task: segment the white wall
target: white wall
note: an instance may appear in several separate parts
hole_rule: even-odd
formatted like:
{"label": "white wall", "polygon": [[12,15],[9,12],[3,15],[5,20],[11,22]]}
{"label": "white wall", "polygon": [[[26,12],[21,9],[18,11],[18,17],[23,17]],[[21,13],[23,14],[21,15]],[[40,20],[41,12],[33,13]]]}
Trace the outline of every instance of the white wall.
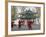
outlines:
{"label": "white wall", "polygon": [[1,35],[5,34],[4,31],[5,27],[4,29],[5,25],[4,27],[5,23],[4,25],[5,22],[4,21],[5,17],[4,19],[5,14],[4,10],[5,11],[4,7],[5,9],[4,0],[0,0],[0,37],[4,37]]}
{"label": "white wall", "polygon": [[[4,37],[3,35],[4,35],[5,32],[4,30],[5,29],[5,20],[4,20],[5,19],[4,17],[5,17],[5,9],[4,9],[5,7],[4,7],[5,3],[4,3],[4,0],[0,0],[0,37]],[[29,36],[13,36],[13,37],[46,37],[46,34],[43,35],[29,35]],[[26,0],[26,1],[32,1],[32,2],[45,2],[46,3],[46,0]],[[45,23],[45,28],[46,28],[46,23]],[[45,18],[46,18],[46,15],[45,15]],[[24,2],[25,0],[23,0]],[[45,5],[46,6],[46,5]],[[45,9],[46,9],[46,8]],[[46,11],[46,10],[45,10]],[[46,14],[46,13],[45,14]],[[46,20],[45,21],[46,21]],[[46,31],[46,30],[45,31]],[[46,33],[46,32],[45,32]]]}

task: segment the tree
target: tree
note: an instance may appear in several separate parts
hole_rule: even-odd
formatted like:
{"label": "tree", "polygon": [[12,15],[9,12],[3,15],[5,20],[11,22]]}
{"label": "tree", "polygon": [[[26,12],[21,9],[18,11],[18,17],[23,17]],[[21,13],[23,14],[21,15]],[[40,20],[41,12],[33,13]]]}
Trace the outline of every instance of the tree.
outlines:
{"label": "tree", "polygon": [[[39,18],[38,13],[37,12],[33,12],[29,9],[25,11],[25,7],[21,7],[21,12],[19,13],[16,12],[16,7],[14,7],[14,12],[15,14],[14,19],[20,18],[21,19],[34,19]],[[37,16],[36,17],[36,15],[37,15]],[[21,17],[18,17],[19,16]]]}
{"label": "tree", "polygon": [[39,17],[34,15],[38,14],[33,12],[30,10],[31,9],[27,10],[21,13],[20,15],[23,15],[19,18],[24,19],[36,19],[34,18]]}

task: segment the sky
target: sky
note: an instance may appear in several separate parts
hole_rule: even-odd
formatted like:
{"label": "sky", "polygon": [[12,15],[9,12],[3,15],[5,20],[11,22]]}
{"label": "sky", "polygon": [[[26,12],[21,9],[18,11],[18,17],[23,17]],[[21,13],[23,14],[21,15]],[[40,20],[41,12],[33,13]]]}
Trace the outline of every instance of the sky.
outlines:
{"label": "sky", "polygon": [[[32,12],[37,12],[36,7],[26,6],[24,6],[25,10],[25,11],[30,9]],[[23,6],[15,6],[17,13],[19,13],[23,10],[21,10]]]}

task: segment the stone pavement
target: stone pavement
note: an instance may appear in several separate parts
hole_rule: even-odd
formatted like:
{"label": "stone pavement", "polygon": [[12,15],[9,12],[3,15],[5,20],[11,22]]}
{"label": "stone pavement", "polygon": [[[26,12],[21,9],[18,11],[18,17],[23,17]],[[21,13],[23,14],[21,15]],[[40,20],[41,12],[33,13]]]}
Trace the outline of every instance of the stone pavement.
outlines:
{"label": "stone pavement", "polygon": [[[13,29],[11,30],[14,31],[25,30],[29,30],[27,25],[21,25],[21,28],[17,28],[19,27],[14,25]],[[32,26],[32,30],[39,30],[40,29],[40,25],[35,24],[33,25]]]}

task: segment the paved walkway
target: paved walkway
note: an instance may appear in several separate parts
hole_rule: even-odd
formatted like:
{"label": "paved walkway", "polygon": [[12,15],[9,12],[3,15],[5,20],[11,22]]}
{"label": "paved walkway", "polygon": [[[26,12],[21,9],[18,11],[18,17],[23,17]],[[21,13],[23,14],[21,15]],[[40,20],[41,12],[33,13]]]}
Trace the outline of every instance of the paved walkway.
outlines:
{"label": "paved walkway", "polygon": [[[26,25],[22,25],[20,29],[19,30],[18,26],[14,26],[12,30],[13,31],[25,30],[29,30],[27,26]],[[40,29],[40,25],[35,24],[33,25],[32,26],[32,30],[39,30]]]}

